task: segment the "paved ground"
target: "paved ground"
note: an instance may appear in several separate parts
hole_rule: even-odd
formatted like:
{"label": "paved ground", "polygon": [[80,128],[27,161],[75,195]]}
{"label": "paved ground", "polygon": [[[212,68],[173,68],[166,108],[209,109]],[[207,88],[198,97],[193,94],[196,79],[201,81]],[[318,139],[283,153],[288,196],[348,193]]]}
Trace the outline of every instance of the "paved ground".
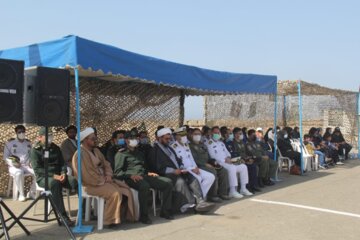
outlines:
{"label": "paved ground", "polygon": [[[346,165],[319,172],[312,172],[304,176],[290,176],[286,173],[281,174],[284,181],[252,197],[237,201],[233,200],[222,205],[211,215],[185,215],[177,216],[175,220],[168,222],[158,218],[154,218],[154,224],[150,226],[145,226],[141,224],[125,224],[118,230],[114,231],[105,230],[86,235],[78,236],[78,239],[142,239],[170,240],[197,239],[272,239],[283,240],[297,239],[301,240],[322,239],[330,240],[347,239],[360,239],[360,160],[348,160]],[[21,232],[20,228],[16,227],[10,231],[12,239],[68,239],[66,229],[53,223],[46,224],[24,221],[32,235],[27,237]],[[18,214],[31,202],[20,203],[5,199],[6,203]],[[72,199],[72,207],[77,208],[77,200],[75,195]],[[40,213],[41,207],[36,210]]]}

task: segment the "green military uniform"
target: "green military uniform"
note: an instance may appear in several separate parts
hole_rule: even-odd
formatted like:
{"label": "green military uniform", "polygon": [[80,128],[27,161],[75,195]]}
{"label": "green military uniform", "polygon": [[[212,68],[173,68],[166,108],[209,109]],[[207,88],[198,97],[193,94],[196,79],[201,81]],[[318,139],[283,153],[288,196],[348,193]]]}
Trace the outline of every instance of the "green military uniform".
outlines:
{"label": "green military uniform", "polygon": [[[48,170],[48,185],[49,189],[52,193],[53,199],[60,212],[67,217],[63,201],[62,188],[75,189],[77,190],[77,181],[74,177],[66,175],[67,171],[67,166],[63,158],[60,148],[55,144],[51,143],[49,147]],[[41,187],[45,188],[45,173],[43,156],[44,154],[44,145],[39,142],[37,142],[33,147],[30,152],[31,165],[35,173],[37,184]],[[55,174],[60,175],[65,174],[66,179],[63,183],[53,178]]]}
{"label": "green military uniform", "polygon": [[220,166],[217,168],[212,167],[208,166],[208,164],[212,165],[216,162],[215,161],[211,159],[207,150],[207,147],[202,143],[201,142],[197,144],[193,142],[189,144],[190,146],[191,152],[196,163],[199,168],[209,172],[213,173],[215,177],[215,180],[208,193],[209,197],[214,197],[221,196],[219,197],[227,196],[228,194],[229,183],[228,180],[228,174],[226,169]]}
{"label": "green military uniform", "polygon": [[248,152],[248,155],[255,157],[256,161],[258,164],[259,168],[259,172],[258,174],[259,178],[265,179],[269,179],[271,177],[275,176],[275,174],[277,170],[277,163],[269,158],[266,153],[266,151],[259,142],[253,141],[255,142],[249,141],[248,141],[246,145],[246,148]]}
{"label": "green military uniform", "polygon": [[[115,155],[114,170],[114,178],[125,181],[130,187],[135,189],[138,191],[140,210],[140,219],[148,219],[148,203],[149,189],[151,188],[159,190],[163,193],[161,212],[167,214],[171,213],[172,201],[172,189],[173,187],[171,179],[164,177],[158,176],[156,177],[152,176],[148,176],[148,173],[145,167],[145,162],[143,153],[137,149],[131,150],[128,149],[123,152],[119,152]],[[138,175],[143,177],[143,179],[136,182],[130,178],[134,175]]]}

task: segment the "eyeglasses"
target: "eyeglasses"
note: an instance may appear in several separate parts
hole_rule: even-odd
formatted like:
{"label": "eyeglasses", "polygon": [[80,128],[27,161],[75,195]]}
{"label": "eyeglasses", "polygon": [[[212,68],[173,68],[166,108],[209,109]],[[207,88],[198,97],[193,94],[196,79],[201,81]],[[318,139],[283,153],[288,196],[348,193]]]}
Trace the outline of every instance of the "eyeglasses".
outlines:
{"label": "eyeglasses", "polygon": [[25,130],[21,130],[17,131],[17,134],[24,133],[25,133]]}

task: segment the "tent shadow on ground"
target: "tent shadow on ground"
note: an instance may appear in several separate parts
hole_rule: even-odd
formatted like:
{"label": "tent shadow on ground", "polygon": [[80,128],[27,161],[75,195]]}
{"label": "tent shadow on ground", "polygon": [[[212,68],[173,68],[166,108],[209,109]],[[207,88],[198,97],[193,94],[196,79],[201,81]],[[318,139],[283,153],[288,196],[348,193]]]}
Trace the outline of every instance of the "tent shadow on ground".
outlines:
{"label": "tent shadow on ground", "polygon": [[[336,174],[336,170],[344,170],[360,166],[360,161],[356,160],[347,160],[344,165],[332,167],[328,170],[319,171],[306,173],[302,176],[297,176],[291,175],[285,170],[280,173],[280,177],[283,181],[279,182],[273,186],[263,188],[261,192],[257,193],[253,196],[240,199],[232,199],[217,205],[213,211],[206,216],[212,216],[216,217],[220,215],[216,213],[216,210],[227,205],[260,196],[267,193],[286,188],[291,187],[297,184],[302,184],[317,179]],[[15,226],[10,232],[12,239],[20,239],[18,240],[27,239],[50,239],[55,237],[53,236],[59,236],[58,239],[68,239],[67,233],[64,227],[59,227],[55,221],[48,224],[25,221],[27,227],[31,229],[31,236],[26,236],[19,227]],[[77,239],[84,239],[88,236],[93,235],[101,235],[107,233],[117,231],[120,235],[122,231],[145,228],[150,225],[145,225],[141,223],[124,223],[117,229],[104,229],[98,232],[96,228],[97,220],[83,223],[83,225],[94,225],[94,232],[85,235],[77,234]],[[168,223],[168,220],[163,219],[158,216],[154,217],[149,213],[154,225],[160,225],[158,224]],[[188,213],[175,215],[175,220],[171,220],[174,224],[177,220],[193,216],[193,213]],[[76,215],[76,210],[72,211],[73,215]],[[15,231],[18,235],[12,235]]]}

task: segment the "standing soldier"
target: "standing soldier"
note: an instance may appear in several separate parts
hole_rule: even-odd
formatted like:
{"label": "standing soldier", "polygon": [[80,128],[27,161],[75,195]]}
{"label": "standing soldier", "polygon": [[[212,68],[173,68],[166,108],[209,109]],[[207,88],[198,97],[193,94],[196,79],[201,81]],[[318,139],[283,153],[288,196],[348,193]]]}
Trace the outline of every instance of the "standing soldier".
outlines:
{"label": "standing soldier", "polygon": [[196,163],[200,169],[213,173],[215,177],[215,181],[209,191],[208,195],[210,201],[217,202],[221,202],[221,199],[225,200],[229,200],[228,191],[229,186],[228,179],[228,175],[227,170],[218,164],[217,164],[215,160],[209,158],[209,154],[205,145],[201,140],[201,133],[200,129],[196,128],[193,131],[191,143],[189,145],[193,156]]}
{"label": "standing soldier", "polygon": [[25,134],[26,130],[23,125],[17,125],[15,128],[16,135],[16,139],[11,139],[5,144],[4,153],[3,157],[9,167],[9,173],[14,177],[16,186],[18,190],[19,194],[18,201],[25,201],[26,199],[24,195],[24,174],[31,174],[33,179],[29,193],[29,197],[35,198],[35,194],[36,190],[34,170],[30,166],[30,161],[29,156],[31,148],[31,142],[25,138]]}
{"label": "standing soldier", "polygon": [[[67,175],[67,165],[64,160],[60,149],[57,145],[53,143],[53,136],[51,132],[49,132],[48,137],[48,148],[49,152],[48,163],[48,187],[52,194],[54,202],[57,207],[67,222],[69,226],[75,225],[69,218],[66,213],[63,200],[62,189],[64,188],[77,190],[77,182],[75,178]],[[31,162],[33,168],[36,176],[36,180],[38,185],[43,188],[45,187],[45,174],[44,157],[43,159],[45,148],[45,129],[43,126],[39,131],[38,141],[34,145],[32,149],[30,154]]]}

